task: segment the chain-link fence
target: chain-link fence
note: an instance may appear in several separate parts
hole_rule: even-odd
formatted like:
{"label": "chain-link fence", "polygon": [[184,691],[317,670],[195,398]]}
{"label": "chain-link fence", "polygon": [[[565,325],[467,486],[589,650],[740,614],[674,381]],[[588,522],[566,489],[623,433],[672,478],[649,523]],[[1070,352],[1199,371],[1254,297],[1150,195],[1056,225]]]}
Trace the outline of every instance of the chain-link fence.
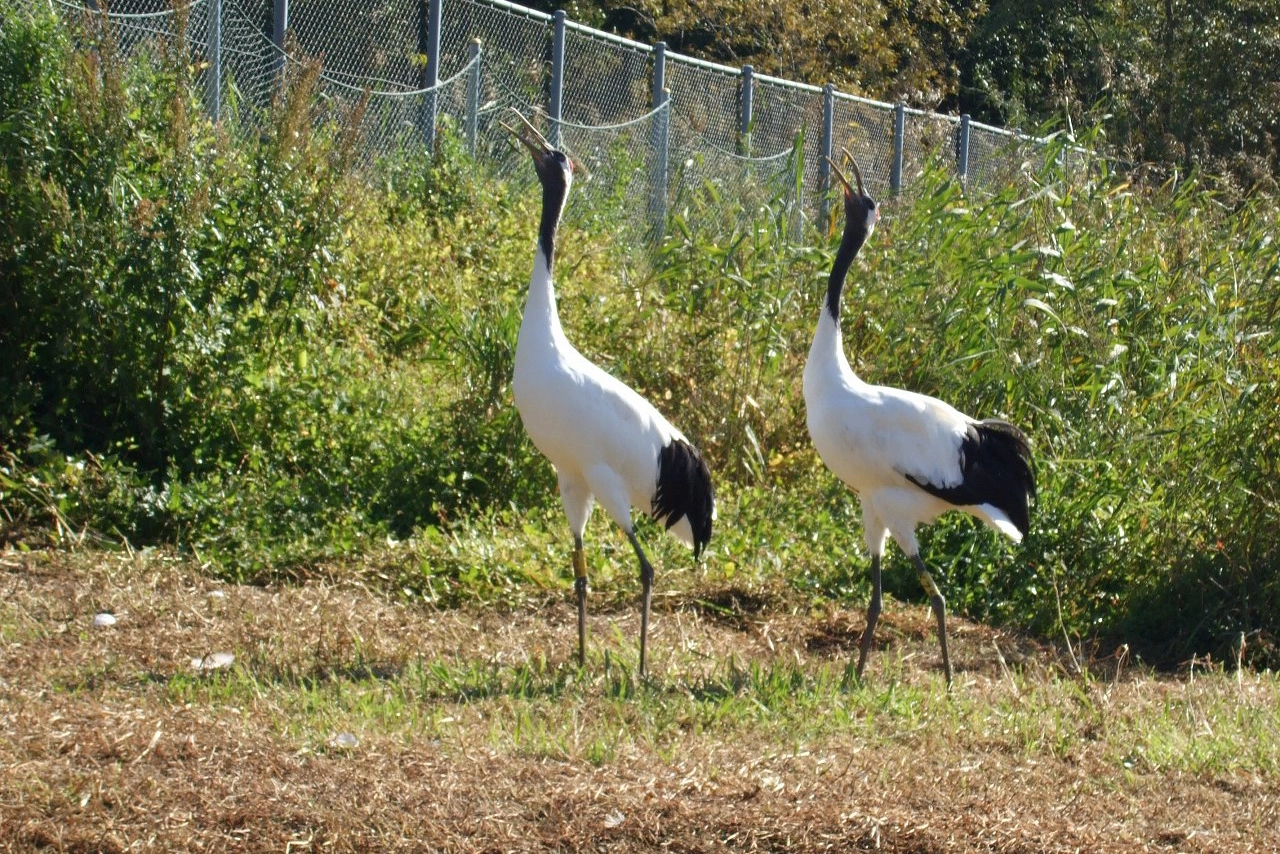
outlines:
{"label": "chain-link fence", "polygon": [[[182,30],[199,67],[209,110],[217,118],[233,112],[242,123],[266,117],[285,74],[306,59],[321,61],[321,90],[336,110],[363,100],[362,128],[366,157],[411,156],[433,145],[441,128],[450,127],[476,155],[512,175],[525,164],[497,124],[511,106],[533,118],[589,168],[594,177],[579,192],[616,207],[621,218],[660,231],[667,217],[700,196],[724,210],[722,221],[741,222],[768,208],[792,229],[826,213],[828,169],[824,159],[848,147],[858,159],[872,194],[896,193],[932,160],[949,161],[971,189],[996,186],[1010,179],[1036,140],[957,117],[943,116],[775,78],[667,52],[664,45],[646,45],[500,0],[196,0],[175,7],[174,0],[113,0],[107,13],[122,51],[131,52]],[[55,0],[69,14],[103,8],[106,0]]]}

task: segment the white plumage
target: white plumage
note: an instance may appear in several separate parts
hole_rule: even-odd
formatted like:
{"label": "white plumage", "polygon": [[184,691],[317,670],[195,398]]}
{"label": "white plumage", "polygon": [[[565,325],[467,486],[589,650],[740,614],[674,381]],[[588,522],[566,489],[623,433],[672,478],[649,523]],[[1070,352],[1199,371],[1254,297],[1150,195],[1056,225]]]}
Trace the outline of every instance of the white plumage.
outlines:
{"label": "white plumage", "polygon": [[665,523],[669,531],[694,548],[695,558],[709,541],[715,510],[709,471],[698,450],[641,395],[584,357],[566,338],[558,317],[552,277],[556,230],[573,177],[573,160],[551,146],[519,113],[524,130],[507,127],[531,152],[543,191],[542,212],[533,272],[517,344],[513,388],[515,403],[529,437],[557,471],[561,498],[574,540],[573,564],[578,605],[580,665],[585,663],[585,608],[587,578],[582,539],[595,499],[625,532],[638,557],[642,586],[642,603],[639,672],[644,673],[653,570],[635,534],[630,511],[634,507]]}
{"label": "white plumage", "polygon": [[938,626],[941,650],[948,686],[953,682],[945,626],[945,600],[921,560],[915,528],[952,509],[969,513],[1018,542],[1029,528],[1028,503],[1036,488],[1028,439],[1014,426],[998,419],[975,420],[940,400],[914,392],[868,384],[853,372],[843,351],[839,322],[840,299],[847,271],[878,220],[878,207],[863,189],[862,178],[855,162],[856,192],[834,163],[830,164],[844,188],[845,227],[804,372],[804,390],[808,427],[814,446],[824,463],[861,497],[866,541],[872,562],[872,592],[856,670],[861,677],[881,607],[880,559],[890,534],[915,564],[922,583],[930,595]]}

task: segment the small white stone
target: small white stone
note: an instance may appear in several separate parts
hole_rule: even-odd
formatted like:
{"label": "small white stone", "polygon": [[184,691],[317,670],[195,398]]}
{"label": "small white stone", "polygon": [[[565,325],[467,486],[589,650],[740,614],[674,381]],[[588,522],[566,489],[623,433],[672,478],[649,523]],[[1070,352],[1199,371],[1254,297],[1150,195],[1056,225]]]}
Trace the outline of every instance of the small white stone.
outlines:
{"label": "small white stone", "polygon": [[360,742],[357,736],[350,733],[344,732],[335,735],[332,741],[335,746],[341,749],[353,749],[359,746]]}
{"label": "small white stone", "polygon": [[229,667],[234,661],[234,654],[227,652],[218,652],[206,656],[202,658],[194,658],[191,660],[192,666],[196,671],[221,669]]}
{"label": "small white stone", "polygon": [[624,822],[625,818],[623,813],[616,811],[605,816],[603,824],[606,829],[611,829],[616,828]]}
{"label": "small white stone", "polygon": [[102,612],[95,615],[93,619],[93,625],[96,627],[109,627],[117,624],[117,619],[112,613]]}

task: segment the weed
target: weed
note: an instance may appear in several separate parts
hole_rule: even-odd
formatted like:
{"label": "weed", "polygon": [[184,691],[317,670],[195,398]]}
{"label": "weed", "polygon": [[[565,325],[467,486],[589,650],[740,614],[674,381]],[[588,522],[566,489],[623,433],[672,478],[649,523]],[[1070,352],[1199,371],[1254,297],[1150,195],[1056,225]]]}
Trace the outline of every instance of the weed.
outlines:
{"label": "weed", "polygon": [[[0,343],[0,538],[18,547],[173,544],[207,561],[215,574],[243,580],[295,579],[376,561],[391,590],[444,605],[520,603],[563,594],[566,532],[555,511],[554,475],[527,440],[510,403],[511,361],[533,246],[531,176],[502,179],[446,132],[437,158],[367,164],[358,156],[360,135],[378,122],[356,102],[334,111],[317,96],[318,65],[299,70],[272,111],[213,127],[200,112],[180,40],[126,65],[115,61],[108,31],[69,32],[45,9],[14,14],[0,37],[0,126],[6,165],[0,176],[0,258],[6,310]],[[1016,549],[957,515],[922,531],[922,544],[956,611],[1077,643],[1121,634],[1144,659],[1174,665],[1197,654],[1266,667],[1278,661],[1278,442],[1276,206],[1262,197],[1230,207],[1195,177],[1162,188],[1133,185],[1102,156],[1079,168],[1078,142],[1096,150],[1102,139],[1089,135],[1035,151],[994,195],[970,196],[942,168],[928,169],[891,205],[848,282],[845,341],[863,378],[933,394],[975,414],[1007,417],[1028,429],[1041,483],[1030,536]],[[825,472],[809,448],[799,383],[829,264],[832,236],[796,227],[795,162],[760,171],[754,221],[726,215],[714,184],[678,199],[657,247],[611,226],[610,206],[632,196],[630,186],[592,187],[568,207],[557,284],[567,334],[583,352],[646,394],[703,449],[715,472],[722,510],[709,560],[694,573],[751,587],[782,584],[815,606],[860,599],[866,585],[855,499]],[[614,598],[632,590],[625,551],[600,519],[591,531],[593,577]],[[921,596],[909,565],[892,556],[885,567],[887,590],[908,601]],[[648,531],[664,573],[680,571],[685,555]]]}

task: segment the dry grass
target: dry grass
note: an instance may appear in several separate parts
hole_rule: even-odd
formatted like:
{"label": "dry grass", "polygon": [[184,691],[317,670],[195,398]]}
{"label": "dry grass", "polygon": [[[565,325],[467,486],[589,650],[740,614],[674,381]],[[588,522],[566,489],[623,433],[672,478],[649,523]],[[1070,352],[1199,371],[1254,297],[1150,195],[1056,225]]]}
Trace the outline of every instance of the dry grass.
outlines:
{"label": "dry grass", "polygon": [[[1122,667],[1105,676],[1069,677],[1052,652],[1010,635],[954,620],[953,654],[961,665],[955,697],[943,693],[928,612],[890,604],[866,687],[841,688],[839,676],[862,621],[857,609],[795,614],[770,596],[723,589],[666,597],[655,619],[651,684],[629,679],[636,615],[629,609],[593,615],[593,659],[584,675],[570,665],[574,631],[568,599],[535,611],[432,611],[338,579],[282,588],[220,587],[187,563],[158,556],[8,554],[0,563],[0,851],[568,851],[1225,852],[1280,850],[1280,784],[1276,779],[1280,686],[1272,675],[1206,671],[1170,678]],[[233,651],[237,662],[224,672],[195,673],[192,658]],[[98,611],[113,611],[117,625],[93,628]],[[770,676],[792,678],[794,696],[771,685]]]}

